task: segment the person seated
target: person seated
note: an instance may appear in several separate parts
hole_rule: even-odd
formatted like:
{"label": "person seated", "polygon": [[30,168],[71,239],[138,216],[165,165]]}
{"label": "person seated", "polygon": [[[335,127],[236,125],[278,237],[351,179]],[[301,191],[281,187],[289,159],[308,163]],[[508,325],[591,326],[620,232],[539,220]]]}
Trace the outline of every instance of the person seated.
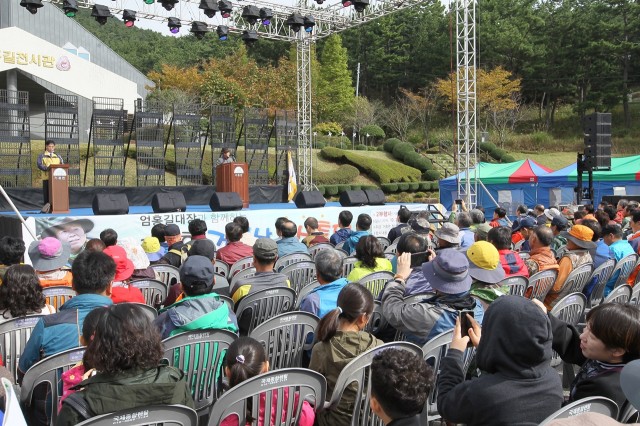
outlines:
{"label": "person seated", "polygon": [[322,231],[319,231],[319,225],[317,219],[313,217],[308,217],[304,222],[304,226],[307,233],[307,236],[303,239],[302,243],[309,247],[321,243],[329,243],[329,240],[327,239]]}
{"label": "person seated", "polygon": [[[618,262],[625,257],[636,253],[627,240],[622,239],[622,228],[618,225],[608,225],[602,228],[602,239],[609,248],[611,258]],[[611,276],[607,282],[604,293],[605,297],[612,291],[616,282],[620,275],[620,271],[618,271]]]}
{"label": "person seated", "polygon": [[94,238],[87,241],[85,248],[85,250],[89,251],[100,252],[104,251],[106,247],[103,241],[98,238]]}
{"label": "person seated", "polygon": [[100,234],[100,239],[105,245],[105,247],[115,246],[118,242],[118,235],[116,231],[110,228],[103,230]]}
{"label": "person seated", "polygon": [[483,223],[478,225],[474,231],[474,242],[481,241],[487,241],[488,237],[488,232],[492,229],[494,229],[487,223]]}
{"label": "person seated", "polygon": [[628,236],[631,232],[630,226],[630,222],[634,212],[639,208],[639,203],[636,201],[629,201],[628,205],[626,206],[623,219],[621,225],[624,234]]}
{"label": "person seated", "polygon": [[[500,254],[494,245],[485,241],[475,242],[467,251],[466,254],[469,261],[469,274],[472,279],[472,283],[470,294],[480,300],[483,305],[484,309],[499,297],[510,293],[508,285],[503,285],[499,284],[505,279],[506,274],[500,262]],[[492,228],[492,231],[496,229],[501,228]]]}
{"label": "person seated", "polygon": [[10,266],[22,263],[26,248],[24,241],[19,238],[8,236],[4,236],[0,238],[0,285],[2,282],[6,271]]}
{"label": "person seated", "polygon": [[[466,316],[471,325],[463,334],[460,317],[456,321],[452,341],[446,355],[440,363],[440,372],[437,382],[437,406],[442,418],[448,422],[472,425],[537,425],[561,407],[563,399],[562,383],[558,373],[550,366],[552,339],[552,330],[550,321],[531,300],[518,296],[506,295],[494,301],[487,311],[481,328],[473,318]],[[482,372],[480,377],[465,381],[464,354],[470,341],[477,349],[476,356],[477,366]]]}
{"label": "person seated", "polygon": [[158,223],[151,228],[151,237],[157,238],[163,251],[162,255],[166,254],[169,246],[165,239],[166,231],[166,224]]}
{"label": "person seated", "polygon": [[289,221],[289,219],[285,217],[278,217],[275,222],[274,225],[277,237],[279,237],[275,240],[278,240],[282,238],[282,233],[281,229],[282,225],[283,224],[288,221]]}
{"label": "person seated", "polygon": [[551,222],[551,228],[553,235],[553,241],[549,248],[557,253],[560,249],[565,247],[567,243],[567,239],[565,238],[564,234],[568,227],[568,221],[562,214],[553,218]]}
{"label": "person seated", "polygon": [[559,211],[557,207],[551,207],[548,209],[544,209],[544,214],[546,219],[545,224],[545,226],[550,226],[551,223],[554,218],[558,216],[561,216],[561,212]]}
{"label": "person seated", "polygon": [[367,235],[359,240],[356,246],[356,250],[355,257],[359,260],[355,262],[354,267],[347,277],[348,282],[355,282],[360,280],[371,273],[382,271],[392,271],[392,264],[385,256],[381,245],[375,236]]}
{"label": "person seated", "polygon": [[[586,326],[581,334],[575,327],[549,314],[553,335],[553,348],[564,361],[581,367],[570,387],[569,403],[583,398],[599,396],[611,399],[621,408],[626,399],[620,385],[620,372],[627,363],[640,358],[640,309],[634,305],[615,303],[605,303],[592,308],[586,315]],[[538,302],[541,309],[546,313],[547,308]]]}
{"label": "person seated", "polygon": [[[374,305],[373,296],[369,290],[357,283],[349,283],[339,293],[336,308],[325,315],[320,321],[316,330],[316,339],[317,343],[313,346],[309,368],[322,374],[327,380],[327,400],[334,391],[337,379],[344,367],[356,357],[369,350],[384,343],[364,330],[373,311]],[[316,424],[320,426],[350,426],[351,422],[353,406],[356,396],[356,387],[354,383],[346,388],[336,409],[320,411],[316,418]]]}
{"label": "person seated", "polygon": [[511,239],[511,243],[515,245],[516,244],[521,241],[523,241],[519,251],[526,252],[530,252],[530,246],[528,240],[530,236],[532,231],[535,227],[539,226],[534,218],[530,217],[527,217],[520,220],[518,226],[512,230]]}
{"label": "person seated", "polygon": [[592,247],[588,250],[594,261],[594,269],[610,258],[609,257],[608,246],[603,243],[606,249],[603,253],[598,253],[599,247],[598,245],[601,239],[601,233],[602,229],[597,220],[584,219],[580,224],[590,228],[593,232],[592,242],[593,242],[597,245]]}
{"label": "person seated", "polygon": [[473,209],[469,211],[469,213],[472,222],[471,229],[474,233],[478,225],[486,223],[486,220],[482,211],[476,208]]}
{"label": "person seated", "polygon": [[456,223],[460,230],[460,236],[461,240],[460,247],[465,248],[471,246],[475,241],[475,235],[471,229],[472,222],[471,217],[468,212],[460,212],[457,217]]}
{"label": "person seated", "polygon": [[319,285],[302,299],[299,310],[311,313],[320,318],[324,317],[327,313],[336,308],[338,295],[343,288],[348,284],[348,280],[342,277],[343,265],[343,259],[335,250],[328,249],[319,251],[314,260],[316,268],[316,274]]}
{"label": "person seated", "polygon": [[[505,273],[505,277],[520,276],[528,277],[529,273],[520,255],[511,249],[511,230],[507,227],[496,227],[488,232],[488,241],[495,246],[500,256],[500,262]],[[521,226],[526,221],[532,219],[526,218],[521,221]]]}
{"label": "person seated", "polygon": [[511,225],[512,231],[519,226],[519,221],[528,216],[528,207],[523,204],[519,204],[516,210],[516,218]]}
{"label": "person seated", "polygon": [[363,213],[358,216],[356,224],[356,231],[351,234],[345,241],[342,249],[351,255],[355,250],[358,243],[361,238],[370,235],[369,231],[372,224],[372,220],[369,215]]}
{"label": "person seated", "polygon": [[164,249],[161,247],[160,242],[157,237],[146,237],[142,242],[142,247],[145,253],[149,260],[151,265],[157,264],[165,253]]}
{"label": "person seated", "polygon": [[627,238],[627,240],[631,245],[635,253],[640,253],[640,210],[635,210],[632,215],[629,224],[632,232]]}
{"label": "person seated", "polygon": [[116,272],[111,287],[111,298],[114,303],[124,303],[128,302],[139,303],[145,303],[145,299],[140,289],[137,288],[130,284],[130,280],[135,268],[132,261],[127,257],[126,252],[123,248],[117,245],[112,245],[105,248],[103,253],[112,258],[116,265]]}
{"label": "person seated", "polygon": [[534,229],[529,239],[531,249],[529,258],[524,261],[530,276],[536,273],[547,270],[558,270],[559,268],[557,261],[554,254],[551,250],[550,246],[554,239],[554,233],[552,229],[546,226],[539,226]]}
{"label": "person seated", "polygon": [[0,288],[0,324],[11,319],[33,314],[43,315],[47,315],[57,312],[54,307],[46,303],[39,280],[33,267],[29,265],[14,264],[6,270],[5,277]]}
{"label": "person seated", "polygon": [[[289,278],[285,275],[274,271],[274,265],[278,258],[278,248],[276,242],[269,238],[261,238],[257,240],[252,249],[253,255],[253,264],[257,271],[254,276],[236,280],[230,289],[230,293],[236,307],[237,307],[241,299],[250,294],[266,289],[280,287],[290,287]],[[243,328],[241,323],[241,330]]]}
{"label": "person seated", "polygon": [[34,241],[30,244],[28,252],[33,266],[36,271],[42,287],[61,286],[71,286],[73,277],[71,272],[65,268],[70,258],[71,250],[69,244],[52,237],[47,237],[38,241]]}
{"label": "person seated", "polygon": [[623,198],[618,201],[616,208],[616,214],[614,218],[612,219],[619,225],[621,225],[625,215],[625,211],[628,204],[629,204],[629,200]]}
{"label": "person seated", "polygon": [[222,260],[229,265],[233,265],[237,261],[243,258],[248,257],[253,255],[252,247],[245,244],[240,241],[243,234],[242,229],[238,224],[232,222],[225,225],[226,245],[218,250],[216,253],[216,259]]}
{"label": "person seated", "polygon": [[482,306],[470,293],[472,280],[469,274],[469,262],[466,254],[454,249],[446,249],[438,252],[433,260],[422,264],[422,273],[436,293],[434,296],[421,301],[409,304],[404,302],[405,283],[411,272],[410,264],[412,255],[405,253],[398,258],[398,270],[393,281],[389,281],[386,285],[382,299],[382,306],[383,314],[389,325],[402,332],[406,335],[406,340],[421,346],[432,338],[445,331],[451,330],[461,310],[473,310],[476,319],[481,323],[484,310]]}
{"label": "person seated", "polygon": [[159,263],[165,263],[178,268],[182,265],[183,259],[186,252],[187,251],[183,250],[184,246],[182,234],[179,227],[174,224],[170,224],[165,227],[165,233],[164,238],[168,246],[168,250]]}
{"label": "person seated", "polygon": [[385,425],[420,426],[420,414],[424,408],[433,385],[433,372],[422,357],[405,350],[391,348],[375,355],[371,364],[371,380],[370,405],[373,412],[380,417]]}
{"label": "person seated", "polygon": [[188,222],[188,230],[191,236],[191,241],[195,241],[203,239],[206,239],[207,227],[206,223],[204,220],[196,218]]}
{"label": "person seated", "polygon": [[210,260],[203,256],[194,255],[186,259],[180,270],[180,285],[184,294],[180,300],[171,305],[160,310],[158,316],[153,323],[160,333],[162,339],[187,331],[210,329],[224,329],[237,333],[238,329],[235,314],[229,310],[227,303],[221,301],[218,295],[212,291],[214,283],[214,268]]}
{"label": "person seated", "polygon": [[436,230],[434,234],[437,240],[437,246],[436,250],[451,248],[456,248],[460,247],[461,240],[459,227],[453,223],[443,222],[441,227]]}
{"label": "person seated", "polygon": [[540,204],[536,204],[533,210],[536,222],[536,226],[541,226],[545,225],[547,221],[547,217],[545,214],[545,209],[544,205]]}
{"label": "person seated", "polygon": [[397,219],[398,225],[394,227],[390,230],[388,234],[387,239],[392,243],[401,236],[405,232],[411,231],[411,227],[408,223],[411,218],[411,211],[405,206],[401,206],[398,211],[397,215]]}
{"label": "person seated", "polygon": [[188,256],[198,255],[206,257],[215,265],[216,249],[215,245],[212,240],[206,239],[201,239],[193,242],[188,252]]}
{"label": "person seated", "polygon": [[129,304],[121,304],[102,309],[106,311],[96,326],[95,332],[85,352],[84,359],[98,372],[77,385],[78,391],[68,396],[63,403],[57,419],[57,426],[72,426],[86,419],[74,406],[83,406],[91,417],[126,409],[156,405],[169,405],[178,404],[195,408],[189,386],[184,379],[184,373],[177,368],[161,364],[164,352],[160,336],[153,328],[141,307]]}
{"label": "person seated", "polygon": [[[231,344],[226,352],[224,360],[224,372],[229,384],[230,389],[251,378],[269,371],[269,363],[265,350],[261,343],[251,337],[240,337]],[[265,419],[266,394],[261,392],[259,403],[259,419],[251,419],[250,407],[246,407],[248,418],[240,421],[237,415],[230,415],[221,421],[220,426],[236,426],[248,424],[253,424],[256,420],[258,424],[279,424],[286,414],[289,406],[289,391],[286,387],[283,392],[282,402],[278,401],[278,390],[272,390],[272,401],[270,419]],[[315,418],[315,411],[308,401],[303,401],[302,407],[296,423],[299,426],[313,426]],[[293,406],[297,405],[300,395],[296,393],[294,397]],[[281,416],[278,416],[277,408],[280,403],[282,408]],[[318,401],[319,405],[324,402]]]}
{"label": "person seated", "polygon": [[243,216],[236,216],[233,220],[233,222],[239,225],[242,229],[243,234],[242,235],[241,242],[249,246],[253,246],[256,242],[257,238],[249,232],[250,228],[249,222],[247,218]]}
{"label": "person seated", "polygon": [[507,219],[507,213],[505,209],[500,207],[497,207],[494,211],[493,217],[491,221],[489,222],[490,226],[494,227],[505,226],[509,226],[509,223]]}
{"label": "person seated", "polygon": [[344,241],[351,236],[352,232],[350,227],[353,217],[352,213],[348,210],[344,210],[339,213],[338,220],[338,229],[331,235],[330,239],[330,243],[334,245],[334,246]]}
{"label": "person seated", "polygon": [[562,291],[567,278],[570,273],[581,265],[592,263],[592,258],[588,250],[596,245],[592,242],[593,232],[591,229],[583,225],[574,225],[566,236],[567,240],[567,250],[558,263],[558,274],[554,284],[545,297],[544,303],[547,309],[551,309],[557,302]]}
{"label": "person seated", "polygon": [[411,260],[411,271],[406,280],[406,285],[404,295],[406,297],[414,295],[430,293],[434,291],[430,284],[422,272],[422,264],[430,259],[435,253],[429,250],[427,241],[419,235],[413,232],[407,232],[401,236],[397,244],[397,255],[398,257],[405,253],[409,253],[412,255]]}
{"label": "person seated", "polygon": [[160,280],[159,274],[155,272],[153,268],[151,268],[151,263],[140,243],[133,238],[127,237],[119,240],[118,245],[124,249],[127,258],[132,262],[134,269],[130,278],[133,282],[134,280],[151,279]]}
{"label": "person seated", "polygon": [[296,253],[302,253],[309,254],[308,249],[306,245],[300,242],[297,238],[297,226],[294,222],[287,220],[281,224],[280,229],[282,238],[276,241],[278,248],[278,257],[283,257],[289,254]]}

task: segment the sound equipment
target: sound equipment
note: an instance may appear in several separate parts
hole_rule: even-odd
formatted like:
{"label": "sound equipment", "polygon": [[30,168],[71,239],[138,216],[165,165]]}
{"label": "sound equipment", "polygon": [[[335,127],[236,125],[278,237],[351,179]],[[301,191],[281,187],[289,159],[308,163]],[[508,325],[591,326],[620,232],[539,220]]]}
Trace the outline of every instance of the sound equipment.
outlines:
{"label": "sound equipment", "polygon": [[212,211],[226,211],[241,210],[243,206],[243,202],[238,193],[234,192],[214,192],[210,200],[209,204]]}
{"label": "sound equipment", "polygon": [[319,191],[303,191],[298,193],[295,197],[294,201],[298,209],[299,208],[309,208],[324,207],[326,201],[322,195]]}
{"label": "sound equipment", "polygon": [[182,212],[186,211],[186,202],[183,193],[179,192],[168,192],[164,193],[158,193],[154,194],[151,204],[154,212],[155,213],[178,212]]}
{"label": "sound equipment", "polygon": [[364,191],[367,197],[369,206],[370,205],[384,205],[385,203],[385,195],[383,191],[379,189],[366,189]]}
{"label": "sound equipment", "polygon": [[586,163],[591,166],[592,170],[611,170],[611,113],[600,113],[596,112],[589,115],[584,118],[584,138],[585,150],[584,154]]}
{"label": "sound equipment", "polygon": [[341,193],[339,199],[340,205],[344,207],[361,206],[366,205],[368,201],[367,196],[363,190],[348,190]]}
{"label": "sound equipment", "polygon": [[112,193],[114,194],[96,194],[92,202],[92,208],[95,215],[114,215],[127,214],[129,211],[129,203],[126,194]]}

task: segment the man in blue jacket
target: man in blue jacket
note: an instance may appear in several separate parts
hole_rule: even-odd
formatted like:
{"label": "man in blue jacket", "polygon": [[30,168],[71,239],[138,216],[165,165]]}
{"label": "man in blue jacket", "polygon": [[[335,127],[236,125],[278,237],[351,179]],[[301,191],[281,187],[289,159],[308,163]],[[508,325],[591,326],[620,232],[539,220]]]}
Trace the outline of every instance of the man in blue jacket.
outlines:
{"label": "man in blue jacket", "polygon": [[342,248],[345,251],[350,254],[354,252],[357,244],[360,239],[364,236],[370,235],[369,229],[370,229],[372,222],[371,217],[367,214],[359,214],[356,224],[356,232],[353,232],[350,237],[346,239]]}
{"label": "man in blue jacket", "polygon": [[317,279],[320,285],[308,294],[302,301],[299,310],[309,312],[321,318],[330,311],[336,308],[338,295],[342,289],[348,282],[346,278],[342,278],[343,259],[335,250],[330,249],[321,250],[316,256],[315,260]]}

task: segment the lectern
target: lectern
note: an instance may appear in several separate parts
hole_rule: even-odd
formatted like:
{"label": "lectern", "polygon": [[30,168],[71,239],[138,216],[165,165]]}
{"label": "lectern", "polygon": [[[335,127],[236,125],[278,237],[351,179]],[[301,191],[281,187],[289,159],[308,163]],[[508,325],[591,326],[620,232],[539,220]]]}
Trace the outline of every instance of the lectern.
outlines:
{"label": "lectern", "polygon": [[69,164],[59,164],[57,165],[51,165],[48,170],[49,178],[49,199],[51,207],[50,212],[53,213],[69,213]]}
{"label": "lectern", "polygon": [[245,163],[232,162],[219,165],[216,169],[216,192],[234,192],[238,193],[243,202],[243,208],[247,208],[249,205],[248,170],[248,165]]}

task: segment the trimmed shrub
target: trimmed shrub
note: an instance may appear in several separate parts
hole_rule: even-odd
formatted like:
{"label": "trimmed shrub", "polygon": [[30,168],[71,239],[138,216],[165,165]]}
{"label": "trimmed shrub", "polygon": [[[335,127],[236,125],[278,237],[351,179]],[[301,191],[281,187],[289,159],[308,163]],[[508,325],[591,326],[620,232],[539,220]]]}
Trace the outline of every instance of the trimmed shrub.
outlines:
{"label": "trimmed shrub", "polygon": [[387,140],[383,145],[384,150],[390,153],[392,153],[394,148],[396,144],[401,143],[402,143],[402,141],[396,138],[391,138]]}
{"label": "trimmed shrub", "polygon": [[422,191],[430,191],[432,187],[431,182],[420,182],[419,189]]}
{"label": "trimmed shrub", "polygon": [[322,149],[326,147],[326,144],[323,142],[317,142],[316,144],[316,148],[318,149]]}
{"label": "trimmed shrub", "polygon": [[325,194],[329,196],[337,195],[338,193],[338,186],[336,185],[329,185],[325,187]]}
{"label": "trimmed shrub", "polygon": [[431,182],[431,190],[434,191],[439,190],[439,182],[437,181],[433,181],[435,182]]}
{"label": "trimmed shrub", "polygon": [[385,151],[384,146],[385,145],[381,145],[377,147],[376,150],[379,151]]}
{"label": "trimmed shrub", "polygon": [[362,186],[360,185],[351,185],[351,190],[361,190],[362,188]]}
{"label": "trimmed shrub", "polygon": [[351,182],[360,175],[360,171],[354,166],[347,164],[342,164],[337,170],[327,171],[323,171],[313,170],[314,181],[318,184],[330,185],[333,184],[346,184]]}
{"label": "trimmed shrub", "polygon": [[368,150],[368,147],[366,145],[362,144],[359,144],[355,146],[355,150],[364,151]]}
{"label": "trimmed shrub", "polygon": [[401,191],[408,191],[410,187],[410,184],[408,183],[399,183],[398,185],[398,189]]}
{"label": "trimmed shrub", "polygon": [[417,153],[410,153],[405,156],[403,160],[406,165],[419,169],[422,172],[433,169],[433,166],[431,162],[428,158],[424,157]]}
{"label": "trimmed shrub", "polygon": [[506,154],[508,155],[503,156],[501,160],[506,163],[514,162],[517,161],[512,155]]}
{"label": "trimmed shrub", "polygon": [[355,166],[374,180],[380,183],[405,182],[415,182],[420,180],[420,170],[393,161],[376,158],[374,158],[351,151],[343,150],[331,147],[327,147],[321,151],[322,157],[328,159],[338,162],[347,162]]}
{"label": "trimmed shrub", "polygon": [[338,134],[338,135],[329,136],[325,135],[318,134],[315,138],[315,143],[318,144],[322,143],[326,146],[330,146],[341,147],[341,143],[343,148],[347,149],[351,147],[351,140]]}
{"label": "trimmed shrub", "polygon": [[418,191],[420,186],[421,185],[417,182],[413,182],[409,184],[409,190],[412,191]]}
{"label": "trimmed shrub", "polygon": [[326,190],[325,186],[320,185],[318,186],[317,187],[319,192],[324,196],[326,194]]}
{"label": "trimmed shrub", "polygon": [[398,184],[392,183],[388,184],[383,184],[381,185],[381,189],[386,193],[393,193],[398,191]]}
{"label": "trimmed shrub", "polygon": [[422,178],[426,181],[435,181],[440,179],[440,174],[438,171],[434,170],[428,170],[422,174]]}
{"label": "trimmed shrub", "polygon": [[378,148],[380,147],[372,146],[368,146],[367,150],[370,151],[378,151]]}
{"label": "trimmed shrub", "polygon": [[393,149],[392,154],[396,159],[403,161],[406,155],[410,153],[415,153],[415,149],[413,145],[410,144],[405,142],[401,142],[401,143],[396,144]]}
{"label": "trimmed shrub", "polygon": [[369,134],[369,137],[378,138],[383,138],[386,136],[384,130],[380,127],[376,125],[365,125],[367,126],[363,126],[360,130],[360,134],[363,135]]}

